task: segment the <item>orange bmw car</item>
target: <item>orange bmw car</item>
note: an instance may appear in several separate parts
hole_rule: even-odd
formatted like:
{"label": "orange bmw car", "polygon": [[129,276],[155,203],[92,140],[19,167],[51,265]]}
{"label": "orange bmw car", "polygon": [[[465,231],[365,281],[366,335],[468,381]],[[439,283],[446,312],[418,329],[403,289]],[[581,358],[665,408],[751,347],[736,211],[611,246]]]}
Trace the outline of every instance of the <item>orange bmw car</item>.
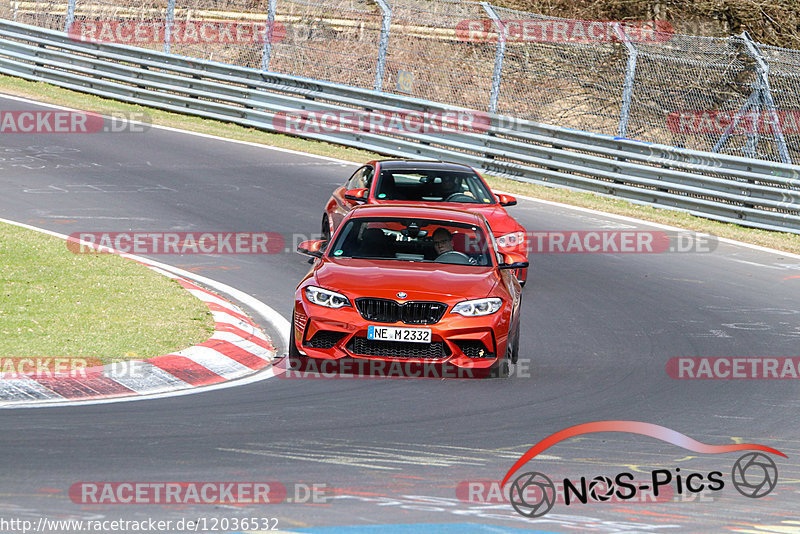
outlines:
{"label": "orange bmw car", "polygon": [[527,263],[514,261],[515,257],[500,253],[484,216],[479,213],[438,207],[434,208],[405,205],[383,206],[364,205],[350,210],[329,241],[305,241],[298,246],[298,251],[316,258],[313,268],[298,286],[295,294],[289,358],[341,359],[348,358],[450,365],[463,369],[482,369],[494,376],[508,376],[509,362],[515,362],[518,355],[520,328],[521,285],[511,271],[527,267]]}
{"label": "orange bmw car", "polygon": [[[505,207],[516,205],[516,199],[512,196],[493,193],[480,175],[472,168],[466,165],[436,161],[406,160],[370,161],[356,171],[345,184],[335,190],[325,206],[321,228],[323,239],[328,239],[351,209],[361,204],[384,204],[388,205],[409,204],[434,207],[443,206],[477,212],[485,216],[494,235],[500,252],[513,256],[515,262],[528,262],[528,254],[525,228],[506,212]],[[514,273],[524,286],[527,279],[527,269],[521,269]]]}

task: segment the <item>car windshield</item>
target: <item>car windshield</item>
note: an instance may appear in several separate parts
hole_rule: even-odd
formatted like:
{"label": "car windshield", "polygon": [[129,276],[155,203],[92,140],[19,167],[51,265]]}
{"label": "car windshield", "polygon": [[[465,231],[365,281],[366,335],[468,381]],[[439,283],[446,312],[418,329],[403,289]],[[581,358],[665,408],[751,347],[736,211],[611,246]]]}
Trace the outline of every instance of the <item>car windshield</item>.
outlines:
{"label": "car windshield", "polygon": [[397,170],[381,170],[376,188],[376,198],[383,200],[438,202],[492,204],[496,201],[480,177],[472,171],[420,170]]}
{"label": "car windshield", "polygon": [[348,219],[329,248],[329,256],[336,258],[353,258],[453,264],[480,266],[491,266],[492,247],[481,228],[473,225],[438,220],[382,218],[358,218]]}

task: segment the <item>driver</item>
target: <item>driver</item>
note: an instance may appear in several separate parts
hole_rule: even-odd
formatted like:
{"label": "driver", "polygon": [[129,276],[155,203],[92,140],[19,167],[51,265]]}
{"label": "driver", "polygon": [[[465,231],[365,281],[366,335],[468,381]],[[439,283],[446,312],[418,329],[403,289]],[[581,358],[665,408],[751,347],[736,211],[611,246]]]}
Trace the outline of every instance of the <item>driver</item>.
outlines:
{"label": "driver", "polygon": [[462,178],[458,176],[446,175],[442,177],[441,192],[442,200],[450,202],[471,202],[475,195],[468,189],[464,189]]}
{"label": "driver", "polygon": [[442,199],[445,200],[449,197],[456,194],[461,192],[461,188],[460,184],[454,176],[446,175],[442,177],[442,183],[440,187]]}
{"label": "driver", "polygon": [[[475,259],[455,250],[453,246],[453,234],[447,229],[440,227],[432,234],[434,248],[437,255],[436,261],[440,261],[444,256],[449,254],[446,259],[450,260],[445,263],[461,263],[473,265],[477,263]],[[463,259],[458,259],[459,256]]]}
{"label": "driver", "polygon": [[452,236],[451,232],[444,228],[440,227],[432,235],[434,247],[437,255],[440,256],[448,252],[453,251]]}

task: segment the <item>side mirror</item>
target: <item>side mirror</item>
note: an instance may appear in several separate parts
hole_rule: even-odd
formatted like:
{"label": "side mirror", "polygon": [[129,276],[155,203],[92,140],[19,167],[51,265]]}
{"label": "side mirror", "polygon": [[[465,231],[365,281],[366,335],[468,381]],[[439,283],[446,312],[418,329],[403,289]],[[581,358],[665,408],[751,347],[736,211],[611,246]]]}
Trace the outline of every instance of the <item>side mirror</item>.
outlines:
{"label": "side mirror", "polygon": [[297,252],[303,254],[319,258],[323,257],[323,251],[327,245],[327,241],[319,240],[308,240],[300,243],[297,247]]}
{"label": "side mirror", "polygon": [[351,189],[345,191],[344,198],[349,200],[365,202],[367,199],[368,193],[368,189],[359,188],[361,189]]}
{"label": "side mirror", "polygon": [[512,206],[517,205],[517,201],[515,197],[510,195],[500,194],[496,194],[500,205],[503,206]]}
{"label": "side mirror", "polygon": [[513,269],[511,270],[527,268],[529,265],[529,261],[521,261],[513,262],[513,256],[507,254],[503,254],[503,262],[498,264],[498,268],[502,270],[505,269]]}

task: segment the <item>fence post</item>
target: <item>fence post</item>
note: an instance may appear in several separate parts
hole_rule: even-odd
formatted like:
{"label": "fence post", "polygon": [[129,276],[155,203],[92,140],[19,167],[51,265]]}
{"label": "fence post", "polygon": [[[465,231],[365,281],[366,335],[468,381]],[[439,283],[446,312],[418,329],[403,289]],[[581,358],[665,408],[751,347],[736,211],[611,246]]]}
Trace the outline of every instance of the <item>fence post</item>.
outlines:
{"label": "fence post", "polygon": [[171,37],[172,26],[174,20],[175,0],[168,0],[164,34],[164,42],[163,49],[164,53],[170,53]]}
{"label": "fence post", "polygon": [[742,117],[747,111],[750,108],[755,105],[759,98],[759,93],[756,88],[742,107],[735,114],[732,122],[728,125],[718,141],[717,142],[712,150],[713,153],[718,153],[727,142],[730,137],[735,130]]}
{"label": "fence post", "polygon": [[[68,0],[67,12],[65,22],[64,31],[68,33],[70,28],[74,21],[74,16],[76,4],[76,0]],[[17,4],[15,1],[15,10],[14,14],[15,16],[14,20],[16,20],[16,8]]]}
{"label": "fence post", "polygon": [[276,4],[277,0],[269,0],[268,5],[268,19],[263,50],[262,51],[262,70],[268,71],[270,66],[272,42],[273,40],[276,12]]}
{"label": "fence post", "polygon": [[769,65],[765,62],[763,57],[745,30],[741,35],[748,50],[755,60],[759,72],[758,83],[758,90],[761,101],[769,113],[779,152],[782,162],[791,164],[791,160],[783,133],[781,127],[780,122],[771,93],[769,82]]}
{"label": "fence post", "polygon": [[626,137],[634,84],[638,53],[637,49],[630,41],[626,33],[619,23],[614,23],[614,31],[626,48],[627,52],[627,60],[625,78],[624,82],[618,134],[621,137]]}
{"label": "fence post", "polygon": [[[759,140],[758,123],[756,123],[753,131],[747,134],[747,141],[743,150],[746,156],[757,160]],[[755,113],[755,117],[760,117],[762,113],[762,103],[761,99],[757,99],[754,105]],[[757,94],[761,95],[760,89]]]}
{"label": "fence post", "polygon": [[385,0],[375,0],[382,12],[382,22],[380,40],[376,69],[374,89],[377,91],[383,91],[383,80],[385,68],[385,64],[388,47],[392,12],[390,7]]}
{"label": "fence post", "polygon": [[498,35],[498,39],[496,48],[489,109],[489,113],[497,113],[500,86],[502,77],[502,71],[506,42],[504,24],[490,3],[481,1],[481,5],[493,22],[497,28]]}

